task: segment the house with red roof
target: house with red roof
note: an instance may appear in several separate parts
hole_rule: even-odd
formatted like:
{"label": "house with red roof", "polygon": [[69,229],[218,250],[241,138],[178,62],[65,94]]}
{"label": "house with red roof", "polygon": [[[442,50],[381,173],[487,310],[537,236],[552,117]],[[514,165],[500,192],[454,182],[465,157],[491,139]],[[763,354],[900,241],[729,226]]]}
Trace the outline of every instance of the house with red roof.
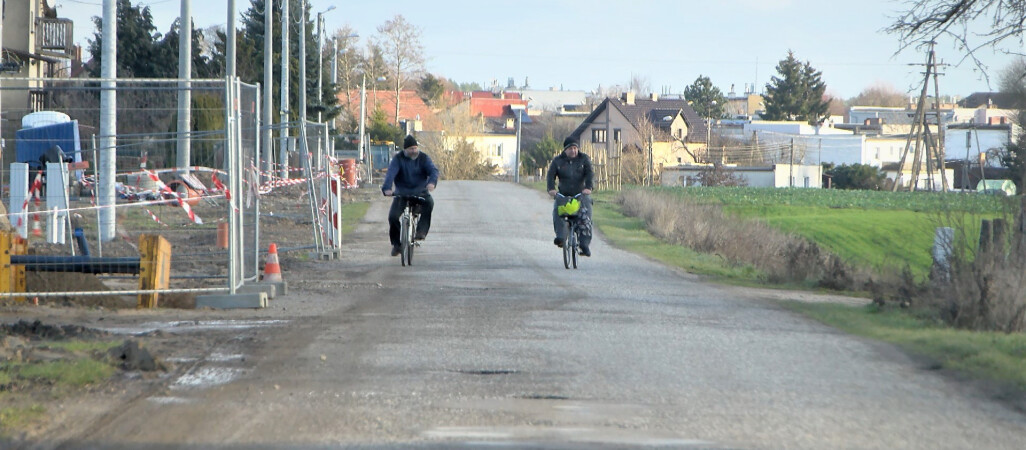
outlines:
{"label": "house with red roof", "polygon": [[[419,121],[422,126],[418,129],[436,131],[441,130],[441,122],[430,107],[424,103],[415,90],[402,90],[400,96],[399,121]],[[379,108],[386,111],[389,123],[395,125],[395,92],[390,90],[366,90],[366,112],[369,118],[375,109]],[[353,90],[349,92],[352,100],[347,110],[354,117],[359,117],[360,105],[360,90]],[[339,104],[346,109],[345,94],[339,93]]]}

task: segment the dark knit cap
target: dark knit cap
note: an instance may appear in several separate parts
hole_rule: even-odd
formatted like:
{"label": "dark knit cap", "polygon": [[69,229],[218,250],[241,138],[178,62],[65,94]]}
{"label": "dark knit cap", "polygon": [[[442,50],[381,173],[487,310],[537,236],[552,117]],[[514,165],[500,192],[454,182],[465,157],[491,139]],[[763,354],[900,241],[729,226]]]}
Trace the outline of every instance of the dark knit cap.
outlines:
{"label": "dark knit cap", "polygon": [[404,140],[403,149],[406,149],[414,146],[418,146],[419,145],[416,139],[411,135],[407,135]]}
{"label": "dark knit cap", "polygon": [[565,149],[571,146],[579,146],[578,142],[575,138],[571,137],[567,137],[564,141],[563,144],[563,148]]}

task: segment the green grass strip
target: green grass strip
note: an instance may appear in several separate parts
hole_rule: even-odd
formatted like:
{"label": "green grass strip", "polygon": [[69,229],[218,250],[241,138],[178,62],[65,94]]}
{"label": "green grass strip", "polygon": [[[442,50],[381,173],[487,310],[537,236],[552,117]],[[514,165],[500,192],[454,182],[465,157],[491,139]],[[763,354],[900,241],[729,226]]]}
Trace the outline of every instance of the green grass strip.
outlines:
{"label": "green grass strip", "polygon": [[57,385],[78,387],[96,383],[109,378],[115,371],[114,367],[106,363],[89,358],[83,358],[73,361],[57,361],[41,363],[22,364],[16,367],[18,377],[35,381],[44,381],[51,382]]}
{"label": "green grass strip", "polygon": [[917,318],[905,311],[891,308],[881,309],[875,306],[855,307],[842,305],[783,302],[789,308],[850,333],[896,344],[914,353],[924,355],[938,362],[943,368],[956,370],[981,378],[1007,383],[1021,389],[1026,389],[1026,334],[1012,333],[980,332],[954,329]]}

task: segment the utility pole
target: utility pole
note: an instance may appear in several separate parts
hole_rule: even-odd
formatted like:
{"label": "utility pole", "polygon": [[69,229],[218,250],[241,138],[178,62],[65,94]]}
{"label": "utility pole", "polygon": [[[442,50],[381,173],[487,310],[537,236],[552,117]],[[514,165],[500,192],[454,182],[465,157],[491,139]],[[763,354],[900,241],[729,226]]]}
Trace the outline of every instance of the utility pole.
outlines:
{"label": "utility pole", "polygon": [[942,183],[942,192],[947,192],[949,185],[946,177],[945,164],[945,135],[944,122],[940,107],[940,101],[938,74],[935,52],[934,51],[934,43],[930,43],[930,48],[931,60],[933,63],[933,76],[935,92],[935,111],[938,129],[935,150]]}
{"label": "utility pole", "polygon": [[104,0],[103,4],[101,78],[102,76],[100,99],[100,136],[101,158],[99,164],[99,186],[98,205],[100,209],[99,220],[99,241],[110,242],[115,238],[115,188],[117,134],[116,123],[116,102],[117,20],[116,0]]}
{"label": "utility pole", "polygon": [[273,103],[271,99],[273,94],[272,87],[273,78],[272,59],[273,14],[272,1],[268,0],[265,4],[264,13],[265,25],[264,29],[263,88],[263,98],[261,140],[261,152],[263,160],[263,173],[270,177],[273,169],[272,160],[272,113]]}
{"label": "utility pole", "polygon": [[[339,51],[337,38],[333,38],[332,43],[332,53],[333,51],[331,66],[331,82],[333,89],[337,89],[338,81],[338,57]],[[337,115],[336,118],[331,121],[331,128],[334,132],[336,125]],[[349,95],[348,86],[347,87],[347,100]]]}
{"label": "utility pole", "polygon": [[281,173],[282,178],[289,178],[287,160],[288,156],[287,151],[290,133],[289,128],[289,109],[290,105],[289,98],[290,48],[289,43],[290,28],[289,9],[289,0],[282,0],[281,60],[280,99],[279,109],[280,123],[280,129],[279,133],[280,139],[279,151],[282,164]]}
{"label": "utility pole", "polygon": [[189,173],[191,162],[191,67],[192,40],[191,0],[181,0],[179,44],[179,77],[178,106],[176,167],[179,173]]}
{"label": "utility pole", "polygon": [[788,187],[794,187],[794,138],[791,138],[791,162],[787,165],[789,172],[787,178]]}
{"label": "utility pole", "polygon": [[892,191],[897,191],[900,187],[905,165],[909,151],[912,147],[913,137],[915,140],[915,149],[913,152],[912,175],[910,182],[909,191],[915,191],[918,180],[919,163],[921,156],[919,150],[922,134],[922,130],[925,125],[925,104],[928,91],[930,74],[933,64],[933,53],[932,50],[928,53],[926,67],[927,68],[916,110],[913,117],[911,130],[906,140],[906,144],[900,159],[894,183],[892,187]]}

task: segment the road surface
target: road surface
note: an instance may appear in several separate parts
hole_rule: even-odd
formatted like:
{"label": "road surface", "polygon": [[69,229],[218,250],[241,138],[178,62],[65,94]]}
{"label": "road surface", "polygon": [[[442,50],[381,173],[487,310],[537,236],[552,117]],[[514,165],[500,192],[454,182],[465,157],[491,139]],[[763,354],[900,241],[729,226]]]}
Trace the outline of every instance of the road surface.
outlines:
{"label": "road surface", "polygon": [[258,315],[265,326],[248,329],[206,354],[182,377],[167,381],[168,388],[135,399],[87,426],[80,435],[54,445],[65,448],[125,446],[307,448],[345,446],[435,448],[469,447],[608,448],[659,446],[670,448],[1022,448],[1026,440],[1025,415],[937,373],[890,346],[850,336],[787,311],[754,291],[718,286],[607,245],[599,236],[578,270],[565,270],[552,238],[549,200],[543,193],[501,182],[443,182],[435,193],[436,211],[431,234],[416,254],[413,267],[401,267],[398,258],[389,257],[385,231],[386,201],[375,203],[338,261],[307,261],[285,269],[291,292]]}

